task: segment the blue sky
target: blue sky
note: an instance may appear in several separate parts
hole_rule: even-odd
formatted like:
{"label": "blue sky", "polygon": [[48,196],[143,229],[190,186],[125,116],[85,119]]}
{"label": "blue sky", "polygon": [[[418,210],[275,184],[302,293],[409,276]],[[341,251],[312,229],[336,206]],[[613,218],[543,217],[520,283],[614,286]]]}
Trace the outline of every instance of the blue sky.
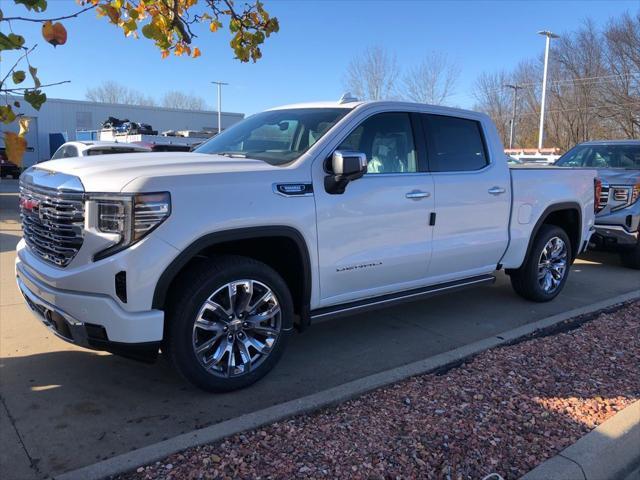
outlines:
{"label": "blue sky", "polygon": [[[460,1],[340,0],[264,0],[267,10],[280,19],[281,31],[268,39],[263,49],[263,58],[256,64],[242,64],[233,58],[227,32],[212,34],[203,26],[195,43],[203,51],[199,59],[171,57],[162,61],[159,52],[149,40],[125,38],[119,30],[91,12],[64,22],[68,32],[68,44],[55,49],[41,40],[39,24],[14,23],[13,30],[39,42],[31,62],[40,69],[42,82],[71,80],[70,84],[49,88],[49,97],[83,99],[87,88],[98,85],[104,80],[114,80],[158,98],[166,91],[175,89],[203,96],[212,107],[216,101],[213,79],[230,82],[223,95],[223,110],[251,113],[276,105],[305,101],[336,99],[343,93],[343,74],[350,59],[368,46],[381,45],[397,55],[401,67],[417,64],[426,53],[434,50],[443,52],[461,65],[461,77],[451,102],[463,107],[472,107],[473,100],[470,94],[474,81],[481,72],[511,68],[521,60],[542,53],[545,41],[535,33],[543,28],[560,32],[574,30],[588,17],[600,25],[626,11],[635,12],[640,9],[640,0],[576,1]],[[49,0],[48,16],[67,14],[78,8],[71,0]],[[13,0],[0,0],[4,15],[26,14],[22,6],[13,6]]]}

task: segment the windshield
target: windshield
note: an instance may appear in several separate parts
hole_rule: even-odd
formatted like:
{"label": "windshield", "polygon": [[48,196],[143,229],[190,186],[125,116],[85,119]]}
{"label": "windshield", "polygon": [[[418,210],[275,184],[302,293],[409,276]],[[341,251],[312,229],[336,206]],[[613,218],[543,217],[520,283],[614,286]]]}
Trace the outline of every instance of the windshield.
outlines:
{"label": "windshield", "polygon": [[636,145],[612,144],[604,145],[579,145],[575,147],[562,156],[555,164],[556,166],[567,167],[611,168],[632,169],[640,169],[640,144]]}
{"label": "windshield", "polygon": [[273,165],[280,165],[288,163],[296,159],[307,150],[344,116],[348,113],[350,109],[340,108],[311,108],[307,109],[291,109],[268,111],[251,116],[209,140],[194,150],[198,153],[217,154],[233,157],[258,159]]}

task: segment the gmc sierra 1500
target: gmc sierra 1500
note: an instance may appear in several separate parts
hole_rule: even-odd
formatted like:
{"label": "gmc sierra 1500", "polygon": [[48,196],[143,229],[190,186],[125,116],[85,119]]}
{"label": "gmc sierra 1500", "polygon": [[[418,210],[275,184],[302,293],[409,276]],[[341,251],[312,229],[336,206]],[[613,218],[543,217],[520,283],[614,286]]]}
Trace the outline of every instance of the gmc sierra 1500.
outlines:
{"label": "gmc sierra 1500", "polygon": [[17,249],[16,271],[19,287],[36,316],[63,339],[84,346],[142,358],[154,358],[161,348],[187,380],[206,390],[225,391],[249,385],[267,373],[278,361],[294,326],[303,329],[314,321],[492,282],[494,270],[505,268],[517,293],[533,301],[551,301],[564,287],[572,261],[586,246],[594,226],[595,172],[591,170],[509,169],[496,129],[486,115],[463,110],[399,102],[359,102],[346,97],[339,102],[287,106],[253,115],[200,146],[194,153],[141,153],[55,160],[33,166],[20,176],[21,208],[24,236]]}

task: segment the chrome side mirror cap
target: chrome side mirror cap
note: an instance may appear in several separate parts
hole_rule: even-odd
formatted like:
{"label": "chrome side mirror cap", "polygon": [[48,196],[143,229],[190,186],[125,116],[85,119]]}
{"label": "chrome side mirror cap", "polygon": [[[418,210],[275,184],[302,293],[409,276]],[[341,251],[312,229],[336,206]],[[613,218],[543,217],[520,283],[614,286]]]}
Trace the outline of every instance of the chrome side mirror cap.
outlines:
{"label": "chrome side mirror cap", "polygon": [[347,184],[351,181],[361,178],[367,171],[367,161],[366,154],[361,152],[336,150],[331,157],[331,173],[325,177],[325,190],[331,194],[341,194],[345,191]]}

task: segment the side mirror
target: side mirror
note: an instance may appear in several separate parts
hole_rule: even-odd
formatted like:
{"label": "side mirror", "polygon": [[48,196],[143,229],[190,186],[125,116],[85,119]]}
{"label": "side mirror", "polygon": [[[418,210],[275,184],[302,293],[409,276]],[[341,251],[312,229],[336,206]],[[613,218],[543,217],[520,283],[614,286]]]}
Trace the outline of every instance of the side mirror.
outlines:
{"label": "side mirror", "polygon": [[331,158],[331,167],[332,173],[325,177],[325,190],[331,194],[341,194],[345,191],[347,184],[351,181],[361,178],[367,172],[367,159],[365,154],[360,152],[346,151],[335,150]]}

